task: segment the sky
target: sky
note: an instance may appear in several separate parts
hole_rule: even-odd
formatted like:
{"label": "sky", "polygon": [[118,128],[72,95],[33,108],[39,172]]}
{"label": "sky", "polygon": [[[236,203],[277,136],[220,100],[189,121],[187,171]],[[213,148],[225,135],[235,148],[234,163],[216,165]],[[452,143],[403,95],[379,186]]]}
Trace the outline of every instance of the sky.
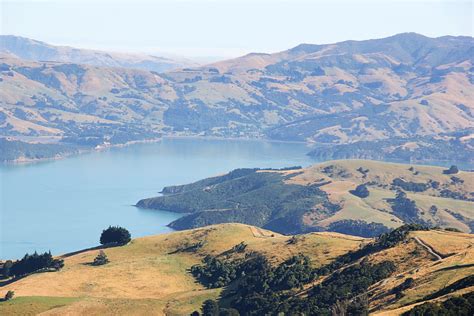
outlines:
{"label": "sky", "polygon": [[301,43],[325,44],[351,39],[358,40],[384,37],[404,32],[415,32],[433,37],[447,35],[464,35],[473,36],[473,0],[325,0],[128,0],[0,0],[0,33],[18,35],[43,41],[53,44],[116,51],[140,52],[205,58],[209,56],[234,57],[253,52],[273,52],[285,50]]}

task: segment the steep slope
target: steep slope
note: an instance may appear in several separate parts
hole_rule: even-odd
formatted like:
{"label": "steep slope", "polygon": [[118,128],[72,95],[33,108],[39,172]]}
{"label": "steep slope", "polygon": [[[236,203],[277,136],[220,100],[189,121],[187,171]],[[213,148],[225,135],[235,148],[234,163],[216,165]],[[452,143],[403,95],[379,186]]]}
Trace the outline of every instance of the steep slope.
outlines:
{"label": "steep slope", "polygon": [[[474,180],[471,172],[459,172],[455,174],[445,174],[443,168],[428,166],[415,166],[359,160],[342,160],[322,163],[305,168],[294,168],[279,170],[237,169],[225,175],[206,179],[192,184],[163,188],[163,196],[141,200],[137,203],[138,207],[157,209],[186,213],[191,213],[169,224],[172,228],[181,229],[192,228],[216,223],[239,222],[259,226],[286,234],[291,234],[309,231],[327,230],[364,236],[374,236],[405,223],[418,223],[431,226],[452,227],[467,232],[474,230]],[[365,195],[357,193],[357,186],[363,186],[368,190]]]}
{"label": "steep slope", "polygon": [[44,42],[17,36],[9,35],[0,35],[0,52],[12,55],[18,58],[33,61],[50,61],[68,63],[85,64],[97,66],[117,67],[148,70],[162,72],[194,65],[196,67],[196,63],[183,59],[173,59],[142,54],[121,53],[82,49],[65,46],[57,46],[48,44]]}
{"label": "steep slope", "polygon": [[[241,315],[256,313],[264,314],[268,308],[284,311],[290,308],[295,312],[303,310],[313,314],[317,311],[326,316],[328,309],[321,303],[338,297],[342,300],[329,308],[348,306],[362,297],[362,307],[370,310],[372,314],[398,315],[424,302],[441,301],[473,291],[472,276],[474,271],[473,260],[472,235],[438,230],[422,231],[399,230],[376,240],[360,238],[334,233],[312,233],[291,237],[241,224],[222,224],[204,228],[136,239],[126,246],[105,249],[111,263],[101,266],[90,266],[98,250],[87,250],[63,256],[66,265],[60,272],[38,273],[1,285],[0,294],[13,289],[16,294],[13,300],[0,303],[1,315],[43,313],[47,315],[79,314],[102,315],[124,314],[187,315],[199,309],[205,299],[217,299],[221,307],[239,308]],[[257,260],[265,260],[274,274],[266,274],[255,266],[262,280],[279,274],[290,275],[311,272],[314,276],[302,285],[283,290],[274,285],[258,290],[258,284],[249,283],[252,274],[237,274],[223,286],[205,287],[199,278],[194,278],[192,272],[197,266],[206,267],[207,258],[215,258],[224,268],[211,271],[211,278],[226,272],[225,267],[252,265]],[[256,290],[253,299],[246,301],[253,306],[252,310],[243,310],[237,299],[246,292],[239,284],[243,283],[249,285],[248,291]],[[442,260],[433,256],[418,240],[434,251],[443,254]],[[296,258],[306,258],[307,262],[294,265],[284,265]],[[347,292],[348,286],[357,286],[353,292]],[[333,287],[341,281],[345,281],[344,286]],[[374,279],[363,279],[368,272]],[[328,293],[321,298],[321,289]],[[350,279],[355,272],[358,278]],[[444,252],[448,246],[449,254]]]}

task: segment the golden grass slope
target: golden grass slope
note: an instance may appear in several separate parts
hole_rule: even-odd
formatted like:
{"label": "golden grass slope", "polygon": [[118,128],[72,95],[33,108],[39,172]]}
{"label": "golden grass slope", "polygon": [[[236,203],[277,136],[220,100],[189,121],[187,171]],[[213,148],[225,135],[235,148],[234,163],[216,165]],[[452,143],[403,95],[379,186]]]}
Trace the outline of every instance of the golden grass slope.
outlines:
{"label": "golden grass slope", "polygon": [[[469,233],[470,229],[466,222],[474,220],[474,203],[470,201],[440,197],[440,190],[445,189],[460,193],[472,198],[474,191],[474,173],[463,171],[453,175],[442,174],[446,168],[431,166],[413,165],[364,160],[336,160],[313,165],[302,170],[282,171],[282,172],[293,176],[286,180],[287,183],[305,185],[330,182],[319,187],[328,194],[331,201],[342,206],[341,210],[331,217],[318,222],[317,224],[326,226],[333,222],[345,219],[361,220],[380,223],[393,228],[401,225],[402,221],[392,214],[391,207],[387,200],[395,197],[396,190],[390,186],[395,178],[400,178],[407,182],[426,183],[430,181],[437,181],[441,189],[430,188],[423,192],[407,192],[409,198],[415,201],[417,206],[422,212],[422,218],[442,227],[453,227]],[[368,185],[370,195],[366,198],[362,198],[352,195],[349,191],[364,183]],[[430,210],[434,204],[437,208],[436,212]],[[460,182],[454,182],[452,177],[459,178]],[[365,174],[357,170],[369,170]],[[465,218],[462,221],[456,214],[460,215]]]}
{"label": "golden grass slope", "polygon": [[[220,224],[197,229],[135,239],[127,246],[104,249],[111,261],[107,265],[96,267],[90,265],[98,250],[88,250],[72,255],[64,255],[65,267],[59,272],[34,274],[0,288],[0,296],[13,289],[16,295],[13,300],[0,303],[0,315],[186,315],[199,308],[204,300],[219,298],[222,289],[206,289],[195,281],[189,271],[190,266],[201,262],[205,255],[226,256],[231,260],[243,254],[227,252],[235,245],[243,241],[248,245],[246,251],[258,251],[266,255],[274,264],[300,252],[310,257],[315,267],[328,263],[338,256],[351,250],[355,250],[371,240],[335,233],[314,233],[298,235],[296,243],[287,243],[291,237],[251,226],[239,224]],[[364,259],[374,263],[390,260],[398,267],[392,276],[373,285],[369,290],[371,313],[383,315],[397,315],[419,303],[424,297],[441,289],[464,277],[474,273],[474,235],[436,230],[411,232],[406,240],[394,247],[369,255]],[[408,278],[414,278],[414,285],[403,291],[402,297],[396,297],[391,291]],[[194,253],[178,250],[201,241],[205,245]],[[439,261],[418,242],[417,238],[434,251],[444,255]],[[448,294],[458,295],[474,289],[467,288]],[[449,296],[444,296],[436,299],[441,301]]]}
{"label": "golden grass slope", "polygon": [[[193,265],[201,262],[205,254],[219,255],[243,241],[248,244],[248,251],[258,251],[268,256],[271,261],[276,263],[301,252],[311,257],[315,266],[326,264],[336,257],[350,250],[356,249],[368,239],[333,233],[316,233],[299,236],[296,245],[286,245],[290,237],[242,224],[224,224],[197,229],[135,239],[127,246],[105,249],[110,261],[107,265],[96,267],[89,265],[97,254],[97,250],[86,251],[70,256],[64,256],[65,266],[60,272],[35,274],[2,287],[0,291],[0,295],[4,295],[9,289],[15,291],[16,298],[10,302],[0,304],[0,314],[7,315],[45,312],[49,315],[70,314],[85,314],[98,315],[129,314],[179,315],[188,314],[199,308],[204,300],[218,297],[221,289],[209,290],[197,283],[188,270]],[[205,245],[195,253],[176,250],[202,240]]]}
{"label": "golden grass slope", "polygon": [[[461,279],[474,274],[474,235],[432,230],[411,232],[407,243],[378,254],[379,257],[386,257],[392,255],[395,259],[405,252],[417,256],[417,262],[405,257],[403,269],[398,264],[398,270],[393,276],[374,285],[371,289],[373,296],[371,306],[376,315],[398,315],[424,302],[424,297],[448,286]],[[396,298],[391,290],[404,282],[408,278],[414,278],[414,285],[403,291],[401,298]],[[422,239],[424,243],[438,253],[443,254],[443,259],[437,260],[415,241],[415,237]],[[434,299],[432,301],[444,300],[452,296],[474,291],[474,287],[471,286]]]}

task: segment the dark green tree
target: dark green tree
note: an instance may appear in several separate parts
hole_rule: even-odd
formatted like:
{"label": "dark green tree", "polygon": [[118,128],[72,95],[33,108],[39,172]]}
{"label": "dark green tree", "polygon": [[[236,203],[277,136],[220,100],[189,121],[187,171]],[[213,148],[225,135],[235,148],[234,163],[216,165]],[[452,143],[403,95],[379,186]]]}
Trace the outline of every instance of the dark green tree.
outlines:
{"label": "dark green tree", "polygon": [[204,301],[202,308],[202,315],[205,316],[219,316],[219,308],[218,303],[214,300],[209,300],[211,299]]}
{"label": "dark green tree", "polygon": [[103,244],[115,244],[124,245],[131,241],[131,236],[128,230],[122,227],[116,226],[109,226],[109,228],[105,229],[102,233],[100,237],[100,243]]}
{"label": "dark green tree", "polygon": [[357,186],[355,190],[350,190],[349,192],[352,194],[361,198],[364,198],[368,197],[370,193],[365,184],[361,184]]}
{"label": "dark green tree", "polygon": [[455,174],[459,172],[459,170],[457,166],[456,165],[452,165],[449,169],[443,171],[444,174]]}
{"label": "dark green tree", "polygon": [[2,270],[2,275],[5,277],[9,277],[11,273],[11,271],[10,271],[13,265],[13,262],[11,260],[7,260],[3,265]]}
{"label": "dark green tree", "polygon": [[92,264],[93,265],[95,266],[104,265],[110,262],[107,256],[103,250],[100,250],[98,254],[95,258]]}
{"label": "dark green tree", "polygon": [[225,309],[220,309],[219,316],[240,316],[240,314],[237,309],[231,308],[227,308]]}
{"label": "dark green tree", "polygon": [[6,301],[13,299],[15,293],[14,292],[14,291],[9,290],[9,292],[8,290],[5,296],[4,299]]}

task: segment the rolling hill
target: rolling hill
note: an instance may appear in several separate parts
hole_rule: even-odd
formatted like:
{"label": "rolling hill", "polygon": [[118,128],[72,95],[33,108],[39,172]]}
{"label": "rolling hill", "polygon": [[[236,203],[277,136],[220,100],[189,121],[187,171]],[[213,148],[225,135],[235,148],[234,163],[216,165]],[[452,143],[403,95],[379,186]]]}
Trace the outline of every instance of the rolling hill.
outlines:
{"label": "rolling hill", "polygon": [[[207,287],[190,272],[193,266],[205,266],[205,258],[214,258],[226,266],[251,264],[255,259],[263,257],[277,275],[282,269],[291,274],[297,266],[285,266],[291,259],[306,256],[310,262],[305,271],[314,271],[315,277],[301,286],[282,291],[271,287],[265,295],[270,297],[277,292],[278,300],[272,307],[283,310],[293,305],[295,313],[299,308],[297,303],[300,298],[310,305],[323,288],[336,297],[342,294],[330,287],[363,266],[369,268],[358,273],[377,273],[377,277],[346,297],[346,302],[357,300],[361,292],[372,315],[397,315],[425,302],[441,302],[472,291],[473,258],[472,235],[439,230],[421,231],[400,231],[376,240],[361,238],[335,233],[311,233],[290,237],[251,226],[239,224],[223,224],[197,229],[135,239],[126,246],[105,249],[111,263],[101,266],[90,266],[98,250],[87,250],[62,256],[65,262],[64,268],[58,272],[37,273],[16,280],[4,282],[0,288],[0,295],[11,289],[16,293],[12,300],[0,303],[0,314],[5,315],[62,315],[66,314],[113,315],[119,314],[138,315],[188,315],[199,308],[206,299],[217,299],[222,307],[237,307],[235,299],[244,294],[238,283],[247,281],[247,275],[238,275],[225,286]],[[390,267],[385,271],[376,269],[383,266]],[[243,250],[236,250],[239,244],[245,246]],[[221,272],[216,271],[211,273],[217,277]],[[201,247],[190,247],[197,244]]]}
{"label": "rolling hill", "polygon": [[189,66],[196,66],[197,64],[188,60],[182,59],[174,59],[143,54],[121,53],[76,48],[65,46],[57,46],[48,44],[44,42],[18,36],[8,35],[0,35],[0,52],[21,59],[42,62],[48,61],[65,63],[84,64],[98,66],[138,69],[162,72]]}
{"label": "rolling hill", "polygon": [[[28,56],[3,54],[0,59],[0,132],[2,136],[53,136],[68,137],[69,141],[82,142],[94,135],[103,142],[114,136],[117,130],[131,130],[139,139],[154,138],[157,134],[257,138],[313,142],[319,144],[343,146],[327,152],[337,159],[354,152],[356,157],[395,156],[400,159],[423,159],[429,151],[431,159],[452,159],[455,152],[472,161],[474,109],[473,64],[474,41],[472,37],[449,37],[429,38],[412,32],[381,39],[320,45],[303,44],[289,50],[272,54],[251,54],[238,58],[200,67],[188,67],[163,73],[145,70],[117,68],[117,64],[97,63],[90,65],[72,59],[56,62],[42,62],[27,60]],[[451,143],[455,143],[455,150],[445,150]],[[384,149],[378,152],[372,148],[376,147]]]}
{"label": "rolling hill", "polygon": [[[474,185],[472,172],[460,171],[454,174],[446,174],[446,170],[440,167],[387,163],[363,160],[340,160],[321,163],[305,168],[289,168],[280,170],[264,169],[238,169],[224,175],[209,178],[190,184],[163,188],[163,196],[139,200],[137,207],[174,211],[186,214],[169,225],[176,229],[185,229],[220,223],[237,222],[258,226],[285,234],[293,234],[311,231],[334,231],[358,236],[372,237],[406,223],[416,223],[430,226],[451,227],[466,232],[474,232]],[[366,195],[357,192],[359,186],[367,189]]]}

